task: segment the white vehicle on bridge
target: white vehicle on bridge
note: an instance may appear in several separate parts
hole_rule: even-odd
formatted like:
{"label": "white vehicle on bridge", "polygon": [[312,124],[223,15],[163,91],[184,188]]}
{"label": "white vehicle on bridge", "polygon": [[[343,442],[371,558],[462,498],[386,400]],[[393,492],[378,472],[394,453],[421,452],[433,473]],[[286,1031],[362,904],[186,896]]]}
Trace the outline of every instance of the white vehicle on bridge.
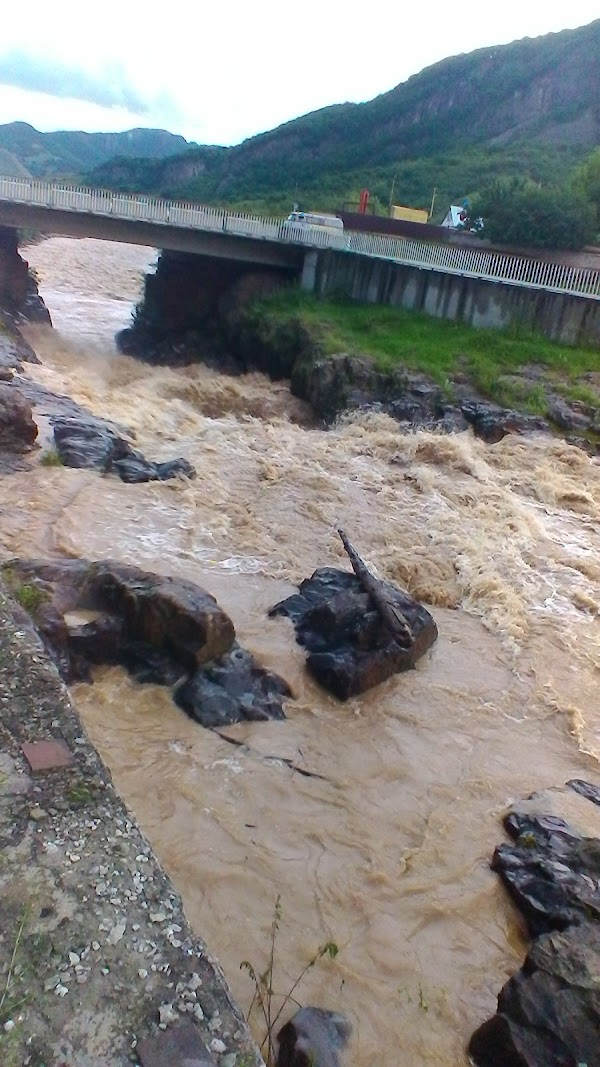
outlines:
{"label": "white vehicle on bridge", "polygon": [[297,240],[303,243],[314,244],[337,247],[344,247],[344,223],[338,216],[297,211],[293,211],[281,227],[281,237],[286,240]]}

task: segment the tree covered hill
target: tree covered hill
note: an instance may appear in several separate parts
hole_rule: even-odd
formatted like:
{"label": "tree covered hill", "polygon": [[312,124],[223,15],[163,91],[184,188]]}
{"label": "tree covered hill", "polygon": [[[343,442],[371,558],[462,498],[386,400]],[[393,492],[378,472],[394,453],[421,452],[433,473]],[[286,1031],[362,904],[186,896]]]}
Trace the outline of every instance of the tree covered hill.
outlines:
{"label": "tree covered hill", "polygon": [[183,137],[164,130],[134,129],[121,133],[88,133],[81,131],[61,131],[42,133],[27,123],[15,122],[0,126],[0,148],[10,153],[34,177],[78,177],[116,156],[127,157],[143,157],[158,159],[179,153],[189,148],[189,144]]}
{"label": "tree covered hill", "polygon": [[[354,196],[361,184],[389,189],[393,174],[397,175],[396,189],[399,200],[428,206],[434,184],[444,197],[470,193],[484,175],[524,172],[540,181],[549,181],[600,142],[600,20],[584,27],[453,57],[431,66],[384,94],[365,104],[340,104],[310,113],[232,148],[196,148],[172,159],[151,163],[115,161],[98,169],[90,176],[95,183],[230,203],[273,204],[277,199],[328,202]],[[457,172],[462,161],[465,171],[462,180]]]}
{"label": "tree covered hill", "polygon": [[[142,147],[142,135],[158,135],[161,131],[130,131],[129,135],[37,134],[38,138],[60,138],[64,172],[99,186],[228,204],[252,211],[288,211],[294,199],[306,207],[326,209],[357,199],[360,188],[367,185],[380,209],[386,206],[394,183],[394,201],[429,208],[433,189],[437,187],[439,212],[452,200],[477,192],[485,183],[498,178],[526,177],[541,183],[562,181],[573,166],[600,143],[600,19],[587,26],[449,58],[430,67],[366,104],[337,104],[303,116],[233,147],[176,145],[170,153]],[[50,162],[27,156],[16,144],[16,135],[32,128],[16,123],[0,129],[0,145],[10,150],[33,174],[50,173]],[[106,138],[94,144],[94,151],[105,153],[100,161],[89,162],[92,142],[84,138]],[[41,140],[39,149],[59,155],[55,142]],[[117,145],[117,137],[128,137],[127,151]],[[13,141],[5,141],[2,134],[12,128]]]}

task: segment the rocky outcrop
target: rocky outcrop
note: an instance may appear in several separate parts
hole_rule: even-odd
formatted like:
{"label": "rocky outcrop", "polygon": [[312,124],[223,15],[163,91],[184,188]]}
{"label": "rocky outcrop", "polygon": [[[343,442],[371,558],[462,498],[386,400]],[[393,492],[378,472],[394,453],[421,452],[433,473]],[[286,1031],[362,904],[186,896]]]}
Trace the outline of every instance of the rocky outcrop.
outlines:
{"label": "rocky outcrop", "polygon": [[0,382],[0,449],[15,452],[25,452],[33,445],[37,437],[38,429],[33,419],[31,406],[18,390],[9,384]]}
{"label": "rocky outcrop", "polygon": [[520,972],[505,985],[498,999],[498,1012],[475,1033],[468,1050],[476,1063],[484,1067],[600,1067],[600,986],[598,979],[600,956],[600,927],[595,923],[585,923],[560,933],[555,932],[544,935],[536,941],[528,954]]}
{"label": "rocky outcrop", "polygon": [[186,580],[152,574],[131,566],[109,561],[68,560],[59,562],[12,560],[1,568],[6,584],[32,617],[63,678],[68,681],[79,679],[91,680],[90,666],[102,663],[122,664],[137,680],[175,687],[176,702],[205,727],[214,727],[245,719],[285,718],[281,701],[291,693],[285,681],[260,667],[249,653],[237,646],[233,624],[212,595]]}
{"label": "rocky outcrop", "polygon": [[20,322],[33,322],[51,325],[50,316],[39,294],[36,281],[29,271],[29,264],[19,255],[17,230],[0,225],[0,309],[13,320],[15,326]]}
{"label": "rocky outcrop", "polygon": [[307,667],[317,681],[342,701],[378,684],[395,674],[412,668],[437,638],[437,627],[429,612],[392,583],[381,582],[391,602],[408,621],[415,640],[407,649],[396,642],[355,574],[333,568],[320,568],[300,585],[299,592],[276,605],[269,612],[269,616],[285,615],[293,620],[298,642],[308,650]]}
{"label": "rocky outcrop", "polygon": [[[525,918],[532,937],[536,938],[520,971],[504,986],[499,996],[497,1013],[477,1030],[470,1041],[469,1054],[479,1067],[600,1067],[600,983],[600,809],[600,788],[591,783],[575,779],[562,790],[548,790],[515,807],[505,819],[505,827],[515,842],[497,847],[491,867],[498,871]],[[561,809],[568,813],[567,820],[556,813]]]}
{"label": "rocky outcrop", "polygon": [[[27,262],[19,255],[16,230],[0,225],[0,382],[11,382],[14,371],[20,370],[23,362],[39,363],[37,356],[20,331],[20,325],[27,322],[39,322],[51,325],[49,314],[38,292],[36,279],[30,274]],[[13,447],[10,442],[0,442],[0,447],[15,451],[22,451],[18,432]],[[14,399],[11,404],[19,404]],[[4,419],[0,413],[0,423]]]}
{"label": "rocky outcrop", "polygon": [[189,478],[195,478],[196,472],[192,464],[182,457],[165,462],[153,462],[148,460],[139,452],[134,450],[112,427],[98,419],[85,419],[59,416],[52,419],[56,449],[62,463],[66,466],[77,468],[90,468],[117,474],[125,482],[131,483],[170,479],[182,475]]}
{"label": "rocky outcrop", "polygon": [[118,347],[125,353],[152,363],[175,365],[201,361],[230,373],[240,372],[244,367],[237,354],[230,354],[228,342],[241,308],[251,300],[271,292],[287,279],[287,273],[257,268],[236,260],[213,259],[182,253],[162,251],[154,274],[146,275],[144,297],[136,309],[132,326],[120,332],[117,337]]}

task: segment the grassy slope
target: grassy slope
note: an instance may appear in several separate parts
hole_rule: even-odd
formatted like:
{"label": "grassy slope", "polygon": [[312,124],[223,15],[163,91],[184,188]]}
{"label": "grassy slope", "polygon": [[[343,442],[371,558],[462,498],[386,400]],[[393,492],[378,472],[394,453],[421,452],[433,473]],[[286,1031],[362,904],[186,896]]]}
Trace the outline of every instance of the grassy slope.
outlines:
{"label": "grassy slope", "polygon": [[528,332],[477,329],[466,325],[433,318],[422,313],[395,308],[319,299],[295,290],[288,290],[260,303],[263,312],[280,321],[293,315],[319,334],[324,351],[331,354],[345,352],[370,356],[380,370],[387,371],[402,365],[426,374],[452,394],[457,376],[465,376],[483,394],[499,404],[519,408],[538,414],[546,414],[548,395],[553,393],[595,407],[600,407],[600,388],[584,376],[591,372],[600,373],[600,351],[572,347],[552,342]]}

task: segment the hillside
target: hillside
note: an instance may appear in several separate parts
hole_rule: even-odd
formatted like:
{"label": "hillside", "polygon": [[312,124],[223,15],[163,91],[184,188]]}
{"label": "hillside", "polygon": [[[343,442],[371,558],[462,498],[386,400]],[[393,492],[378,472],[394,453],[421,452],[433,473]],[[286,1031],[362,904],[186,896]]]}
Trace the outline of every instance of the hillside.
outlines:
{"label": "hillside", "polygon": [[23,177],[27,178],[32,176],[15,155],[4,148],[0,148],[0,174],[9,177]]}
{"label": "hillside", "polygon": [[99,168],[90,176],[95,183],[223,202],[266,199],[307,197],[351,194],[365,182],[373,189],[379,178],[388,190],[391,177],[399,172],[400,182],[396,185],[405,201],[428,203],[434,183],[440,186],[440,167],[467,165],[471,177],[441,177],[444,195],[464,195],[483,173],[520,173],[523,159],[527,172],[540,181],[549,181],[600,142],[600,19],[587,26],[454,57],[431,66],[384,94],[365,104],[339,104],[314,112],[230,148],[194,148],[180,156],[151,164],[119,160]]}
{"label": "hillside", "polygon": [[42,133],[26,123],[14,122],[0,126],[0,148],[10,153],[34,177],[77,177],[115,157],[144,157],[156,160],[179,153],[189,148],[188,142],[181,136],[172,134],[164,130],[135,129],[121,133],[88,133],[80,131],[62,131]]}

